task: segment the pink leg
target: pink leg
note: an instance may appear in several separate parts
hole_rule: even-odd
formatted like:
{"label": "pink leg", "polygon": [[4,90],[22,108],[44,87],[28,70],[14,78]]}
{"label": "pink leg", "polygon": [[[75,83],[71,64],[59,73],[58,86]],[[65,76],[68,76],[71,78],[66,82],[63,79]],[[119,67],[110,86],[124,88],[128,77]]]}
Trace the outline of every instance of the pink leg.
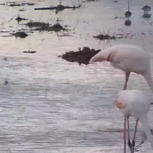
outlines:
{"label": "pink leg", "polygon": [[124,153],[126,153],[126,118],[124,118],[124,132],[123,130],[124,134]]}
{"label": "pink leg", "polygon": [[129,118],[127,118],[127,122],[128,132],[127,130],[128,134],[128,145],[131,152],[132,152],[132,147],[133,147],[131,142],[130,139],[130,129],[129,122]]}
{"label": "pink leg", "polygon": [[131,72],[126,72],[125,75],[125,82],[123,90],[127,90],[127,84],[129,79],[130,73]]}
{"label": "pink leg", "polygon": [[132,143],[132,149],[131,153],[134,153],[135,149],[134,150],[135,145],[135,141],[137,129],[137,127],[139,119],[137,119],[136,122],[135,126],[134,135]]}

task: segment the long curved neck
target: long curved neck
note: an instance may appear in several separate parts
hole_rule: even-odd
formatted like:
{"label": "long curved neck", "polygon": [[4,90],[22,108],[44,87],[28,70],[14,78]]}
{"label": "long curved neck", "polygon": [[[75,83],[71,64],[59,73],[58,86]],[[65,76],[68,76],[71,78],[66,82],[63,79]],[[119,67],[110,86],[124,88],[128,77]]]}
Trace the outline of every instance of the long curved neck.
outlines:
{"label": "long curved neck", "polygon": [[139,118],[142,125],[144,129],[147,136],[147,139],[150,143],[153,150],[153,136],[151,135],[151,131],[149,125],[147,115],[143,115],[145,116],[142,116]]}
{"label": "long curved neck", "polygon": [[144,76],[144,77],[147,82],[147,83],[149,86],[153,94],[153,82],[152,77],[150,72],[147,72]]}

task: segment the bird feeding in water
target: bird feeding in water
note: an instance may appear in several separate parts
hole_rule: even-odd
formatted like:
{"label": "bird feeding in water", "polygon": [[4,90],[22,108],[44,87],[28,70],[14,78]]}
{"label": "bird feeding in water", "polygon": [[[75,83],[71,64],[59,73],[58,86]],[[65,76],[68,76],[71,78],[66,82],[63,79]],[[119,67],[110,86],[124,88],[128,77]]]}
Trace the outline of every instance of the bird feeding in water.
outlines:
{"label": "bird feeding in water", "polygon": [[130,10],[130,4],[129,0],[128,1],[128,11],[125,12],[125,17],[127,17],[127,18],[131,17],[132,14]]}
{"label": "bird feeding in water", "polygon": [[[151,145],[153,150],[153,138],[151,134],[151,133],[147,116],[147,114],[150,108],[150,103],[147,98],[144,94],[144,93],[138,90],[124,90],[120,92],[119,92],[115,100],[115,106],[120,109],[124,116],[124,153],[126,153],[126,143],[128,143],[129,146],[131,153],[134,153],[135,141],[136,134],[138,122],[140,121],[142,125],[147,136],[147,138]],[[134,117],[136,120],[135,128],[134,133],[133,139],[132,141],[132,145],[129,145],[130,141],[130,136],[129,125],[127,121],[127,119],[128,121],[130,116]],[[128,142],[127,141],[126,136],[126,131],[128,134],[127,133],[128,141]]]}
{"label": "bird feeding in water", "polygon": [[142,11],[143,9],[144,13],[148,13],[151,9],[151,7],[147,5],[146,4],[143,8],[142,6]]}
{"label": "bird feeding in water", "polygon": [[90,59],[89,63],[100,62],[106,61],[111,62],[112,66],[125,72],[125,81],[123,89],[127,89],[128,79],[129,81],[130,73],[133,72],[142,75],[145,79],[151,90],[153,93],[153,81],[151,76],[150,63],[150,58],[147,52],[144,51],[141,47],[134,45],[120,44],[122,45],[116,45],[105,49],[99,52],[94,56]]}
{"label": "bird feeding in water", "polygon": [[130,26],[132,23],[130,19],[128,18],[130,18],[132,14],[130,10],[130,7],[129,0],[128,1],[128,11],[124,12],[126,13],[124,14],[127,19],[127,21],[126,19],[124,24],[127,26]]}
{"label": "bird feeding in water", "polygon": [[148,13],[151,9],[151,7],[147,5],[145,5],[142,9],[144,12],[145,13],[141,16],[144,18],[150,18],[151,16],[152,15]]}

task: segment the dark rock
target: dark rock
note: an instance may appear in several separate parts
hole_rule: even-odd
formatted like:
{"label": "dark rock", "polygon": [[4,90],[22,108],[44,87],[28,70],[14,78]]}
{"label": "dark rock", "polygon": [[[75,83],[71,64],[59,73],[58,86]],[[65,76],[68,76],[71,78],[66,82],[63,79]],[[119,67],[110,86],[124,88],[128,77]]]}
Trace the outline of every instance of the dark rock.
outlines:
{"label": "dark rock", "polygon": [[119,1],[117,0],[113,0],[114,3],[117,3]]}
{"label": "dark rock", "polygon": [[61,24],[54,24],[51,28],[53,31],[57,32],[63,30],[67,30],[60,25]]}
{"label": "dark rock", "polygon": [[42,26],[35,29],[35,30],[42,31],[53,31],[58,32],[63,30],[63,31],[68,29],[63,28],[59,23],[58,23],[56,24],[55,24],[52,26]]}
{"label": "dark rock", "polygon": [[19,22],[23,20],[27,20],[29,19],[23,18],[22,18],[19,16],[15,19]]}
{"label": "dark rock", "polygon": [[104,35],[102,34],[95,36],[92,37],[99,39],[100,40],[105,40],[116,39],[116,37],[114,36],[110,36],[107,34]]}
{"label": "dark rock", "polygon": [[35,8],[35,10],[55,10],[57,14],[60,10],[61,11],[65,9],[73,9],[73,10],[77,8],[80,8],[81,6],[82,5],[74,6],[65,6],[60,4],[60,5],[55,6],[51,7],[47,7]]}
{"label": "dark rock", "polygon": [[33,6],[34,4],[35,3],[25,2],[20,2],[22,3],[18,2],[9,2],[4,4],[12,7],[21,6],[29,5],[27,6]]}
{"label": "dark rock", "polygon": [[32,51],[28,50],[30,51],[23,51],[23,53],[31,53],[32,54],[38,52],[36,51]]}
{"label": "dark rock", "polygon": [[49,27],[49,23],[40,22],[36,22],[30,21],[32,22],[28,22],[26,25],[31,28],[36,27]]}
{"label": "dark rock", "polygon": [[28,36],[29,35],[24,32],[18,32],[11,34],[14,35],[16,37],[24,38]]}
{"label": "dark rock", "polygon": [[4,85],[8,85],[9,82],[6,80],[4,81]]}
{"label": "dark rock", "polygon": [[95,2],[100,0],[85,0],[88,2]]}
{"label": "dark rock", "polygon": [[7,61],[7,57],[4,57],[3,60]]}
{"label": "dark rock", "polygon": [[91,58],[92,57],[100,51],[100,48],[99,50],[91,49],[88,47],[83,47],[81,51],[81,48],[79,48],[79,51],[73,52],[75,51],[70,51],[65,53],[65,54],[59,56],[57,57],[61,57],[61,58],[66,60],[67,61],[72,62],[76,62],[80,64],[89,64],[89,61]]}

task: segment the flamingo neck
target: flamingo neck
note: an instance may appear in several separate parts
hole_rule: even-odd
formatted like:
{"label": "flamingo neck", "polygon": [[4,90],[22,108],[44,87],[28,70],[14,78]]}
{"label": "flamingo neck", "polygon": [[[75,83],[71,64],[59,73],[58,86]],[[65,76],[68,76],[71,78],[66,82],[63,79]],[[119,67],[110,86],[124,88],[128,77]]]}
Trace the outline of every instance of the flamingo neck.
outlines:
{"label": "flamingo neck", "polygon": [[147,83],[149,86],[153,94],[153,82],[152,77],[150,72],[149,72],[145,74],[144,77],[147,82]]}

